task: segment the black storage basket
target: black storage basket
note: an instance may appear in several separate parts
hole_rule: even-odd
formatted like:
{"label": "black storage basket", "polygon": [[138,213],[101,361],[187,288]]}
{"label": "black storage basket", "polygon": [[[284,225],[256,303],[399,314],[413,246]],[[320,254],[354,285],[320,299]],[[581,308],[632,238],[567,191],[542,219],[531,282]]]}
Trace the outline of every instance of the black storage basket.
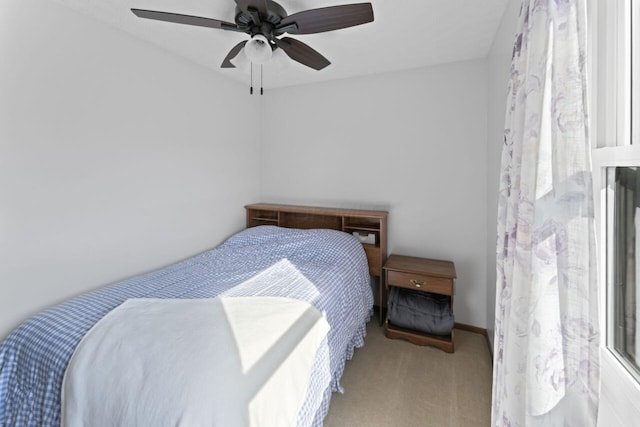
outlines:
{"label": "black storage basket", "polygon": [[389,302],[389,320],[393,325],[430,334],[443,336],[450,335],[455,323],[454,316],[451,309],[449,296],[411,290],[402,288],[392,287]]}

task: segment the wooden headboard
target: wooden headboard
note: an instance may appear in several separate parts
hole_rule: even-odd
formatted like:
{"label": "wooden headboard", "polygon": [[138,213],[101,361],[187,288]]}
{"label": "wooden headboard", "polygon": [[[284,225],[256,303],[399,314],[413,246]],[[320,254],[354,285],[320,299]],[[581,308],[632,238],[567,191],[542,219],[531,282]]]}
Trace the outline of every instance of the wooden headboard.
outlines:
{"label": "wooden headboard", "polygon": [[388,212],[376,210],[345,209],[275,204],[258,203],[245,206],[246,212],[246,228],[262,225],[275,225],[283,227],[304,229],[317,228],[327,228],[351,233],[355,232],[375,235],[375,244],[363,243],[368,262],[370,274],[380,278],[382,274],[382,268],[387,258],[387,220]]}

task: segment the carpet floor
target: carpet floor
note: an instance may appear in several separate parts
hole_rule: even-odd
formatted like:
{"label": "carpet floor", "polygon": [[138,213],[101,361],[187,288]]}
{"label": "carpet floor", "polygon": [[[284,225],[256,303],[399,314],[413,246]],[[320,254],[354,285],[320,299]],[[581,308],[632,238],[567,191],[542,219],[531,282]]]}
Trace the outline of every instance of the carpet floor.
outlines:
{"label": "carpet floor", "polygon": [[390,426],[399,427],[410,426],[464,427],[490,426],[492,365],[486,339],[483,335],[456,329],[455,353],[450,354],[433,347],[417,346],[403,340],[389,340],[384,335],[384,329],[374,321],[369,322],[364,348],[356,349],[353,359],[348,361],[341,383],[345,390],[345,394],[333,393],[329,411],[324,423],[324,427]]}

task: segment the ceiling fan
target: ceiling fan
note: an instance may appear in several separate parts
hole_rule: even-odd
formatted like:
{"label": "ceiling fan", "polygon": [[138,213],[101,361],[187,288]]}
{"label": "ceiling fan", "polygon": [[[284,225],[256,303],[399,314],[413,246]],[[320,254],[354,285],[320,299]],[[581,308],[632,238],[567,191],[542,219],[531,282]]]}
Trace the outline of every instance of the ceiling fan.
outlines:
{"label": "ceiling fan", "polygon": [[231,49],[221,64],[221,68],[235,68],[231,61],[243,49],[252,62],[261,64],[269,60],[273,50],[280,48],[293,60],[318,71],[329,65],[330,61],[312,48],[296,39],[281,35],[286,34],[311,34],[325,32],[359,25],[374,21],[372,3],[363,3],[334,6],[308,10],[289,15],[281,5],[271,0],[234,0],[236,4],[235,23],[208,18],[166,12],[136,9],[130,9],[138,17],[163,21],[246,33],[250,35],[251,39],[240,42]]}

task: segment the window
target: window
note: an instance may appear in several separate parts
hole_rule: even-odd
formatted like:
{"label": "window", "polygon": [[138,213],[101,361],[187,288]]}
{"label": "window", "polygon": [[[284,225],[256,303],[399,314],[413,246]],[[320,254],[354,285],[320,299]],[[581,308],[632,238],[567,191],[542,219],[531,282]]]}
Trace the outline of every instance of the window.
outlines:
{"label": "window", "polygon": [[599,254],[600,311],[601,347],[601,387],[599,425],[633,425],[640,415],[640,13],[640,0],[589,0],[589,19],[591,39],[590,62],[592,95],[593,179]]}
{"label": "window", "polygon": [[[603,129],[599,143],[602,148],[594,151],[594,157],[600,159],[605,195],[602,201],[604,208],[603,225],[601,234],[606,250],[602,265],[605,272],[606,296],[605,316],[606,346],[636,380],[640,380],[640,261],[640,237],[637,232],[640,224],[640,71],[640,27],[640,2],[631,0],[616,0],[608,3],[608,24],[618,23],[609,28],[605,44],[614,54],[611,62],[599,65],[599,70],[606,79],[598,82],[599,95],[608,94],[607,102],[599,102],[597,106],[599,110],[597,125],[602,125]],[[603,123],[602,108],[614,108],[616,119],[609,123]],[[594,174],[599,171],[594,166]]]}

